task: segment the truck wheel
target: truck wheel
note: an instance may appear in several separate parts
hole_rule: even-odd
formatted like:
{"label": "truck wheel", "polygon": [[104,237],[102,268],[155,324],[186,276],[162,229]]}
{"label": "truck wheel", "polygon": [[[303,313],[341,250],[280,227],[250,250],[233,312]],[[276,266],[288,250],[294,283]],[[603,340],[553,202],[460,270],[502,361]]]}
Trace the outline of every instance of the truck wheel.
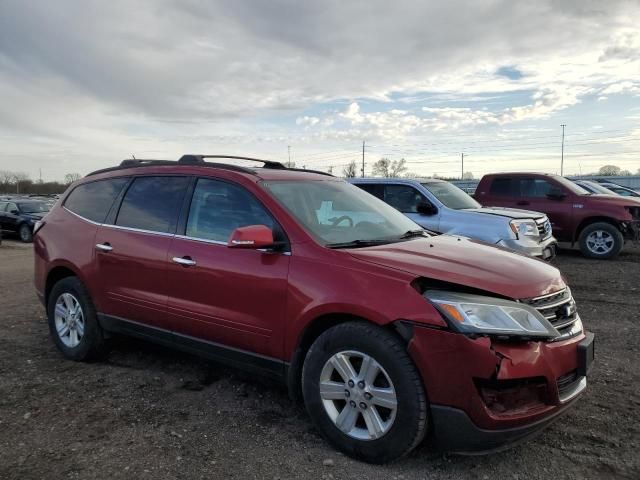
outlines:
{"label": "truck wheel", "polygon": [[76,277],[66,277],[55,284],[50,294],[47,307],[49,329],[55,344],[66,358],[77,361],[87,361],[101,358],[107,350],[102,329],[99,324],[94,306],[86,289],[81,281]]}
{"label": "truck wheel", "polygon": [[427,430],[427,403],[425,391],[420,377],[402,342],[391,333],[377,326],[364,323],[350,322],[331,328],[318,337],[307,354],[302,371],[302,387],[305,404],[314,424],[323,436],[338,449],[350,456],[371,463],[386,463],[407,454],[421,442]]}
{"label": "truck wheel", "polygon": [[32,232],[30,228],[27,224],[22,224],[19,229],[19,236],[21,241],[25,243],[29,243],[32,241],[33,237]]}
{"label": "truck wheel", "polygon": [[609,223],[603,222],[599,222],[586,226],[579,235],[579,243],[580,249],[583,255],[590,258],[603,259],[610,259],[616,257],[622,249],[624,244],[624,238],[619,229]]}

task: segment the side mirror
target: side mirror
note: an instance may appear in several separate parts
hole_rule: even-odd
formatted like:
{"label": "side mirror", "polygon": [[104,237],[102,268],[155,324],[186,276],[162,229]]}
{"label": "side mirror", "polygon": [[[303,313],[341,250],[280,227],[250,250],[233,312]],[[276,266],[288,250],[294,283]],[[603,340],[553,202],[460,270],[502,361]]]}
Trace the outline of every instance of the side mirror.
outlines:
{"label": "side mirror", "polygon": [[13,209],[9,212],[14,215],[19,215],[20,211],[19,213],[19,210],[15,209]]}
{"label": "side mirror", "polygon": [[272,229],[264,225],[250,225],[252,226],[241,227],[236,229],[232,232],[228,241],[227,246],[231,248],[258,249],[263,248],[274,247],[274,241]]}
{"label": "side mirror", "polygon": [[546,194],[547,198],[554,200],[563,200],[566,196],[566,195],[560,188],[556,187],[552,187],[548,193]]}
{"label": "side mirror", "polygon": [[432,204],[431,203],[426,201],[423,201],[417,204],[416,210],[419,214],[428,216],[436,214],[438,211],[437,207],[436,207]]}

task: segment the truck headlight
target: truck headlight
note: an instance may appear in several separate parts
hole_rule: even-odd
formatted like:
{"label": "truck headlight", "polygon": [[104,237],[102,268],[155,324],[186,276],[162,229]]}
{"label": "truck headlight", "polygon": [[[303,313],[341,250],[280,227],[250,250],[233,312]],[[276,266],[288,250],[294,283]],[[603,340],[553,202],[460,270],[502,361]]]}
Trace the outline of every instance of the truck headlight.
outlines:
{"label": "truck headlight", "polygon": [[510,227],[511,229],[517,237],[522,236],[539,236],[538,225],[532,220],[510,220]]}
{"label": "truck headlight", "polygon": [[561,334],[535,309],[527,305],[513,301],[477,295],[444,291],[429,290],[424,293],[424,297],[447,319],[451,328],[462,333],[502,335],[511,336],[547,338],[555,338]]}

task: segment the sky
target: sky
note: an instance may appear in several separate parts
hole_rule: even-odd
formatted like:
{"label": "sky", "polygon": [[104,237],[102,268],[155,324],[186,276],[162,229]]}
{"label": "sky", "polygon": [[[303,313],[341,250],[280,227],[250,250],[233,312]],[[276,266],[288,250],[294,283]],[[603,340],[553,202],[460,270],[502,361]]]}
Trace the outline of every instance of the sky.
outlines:
{"label": "sky", "polygon": [[175,159],[185,153],[233,154],[296,162],[295,166],[339,172],[354,159],[360,166],[364,141],[366,175],[379,158],[405,159],[410,172],[422,176],[461,176],[461,153],[465,153],[464,169],[477,177],[492,171],[541,171],[560,174],[562,128],[565,124],[564,174],[590,173],[609,163],[637,173],[640,161],[640,1],[611,0],[481,0],[436,2],[412,1],[256,1],[170,0],[136,1],[0,0],[0,170],[20,171],[45,180],[62,179],[66,173],[83,173],[117,164],[125,157]]}

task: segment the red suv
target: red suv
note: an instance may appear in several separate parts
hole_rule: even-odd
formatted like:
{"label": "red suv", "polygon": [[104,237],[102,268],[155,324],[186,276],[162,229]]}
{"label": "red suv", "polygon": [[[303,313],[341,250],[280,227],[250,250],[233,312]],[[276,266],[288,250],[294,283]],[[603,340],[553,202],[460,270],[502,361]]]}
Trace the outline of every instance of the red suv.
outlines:
{"label": "red suv", "polygon": [[409,452],[427,436],[442,449],[459,452],[490,451],[526,437],[554,421],[585,390],[587,371],[593,357],[593,334],[584,331],[570,291],[558,270],[544,262],[461,237],[431,236],[392,207],[356,187],[330,175],[287,168],[276,162],[263,162],[258,169],[203,161],[211,156],[188,155],[177,161],[125,161],[118,167],[97,171],[73,185],[35,230],[35,286],[46,308],[52,339],[67,359],[86,360],[102,356],[113,333],[132,335],[286,381],[293,397],[302,398],[316,427],[334,446],[354,457],[376,463],[388,462]]}
{"label": "red suv", "polygon": [[561,176],[538,173],[507,173],[485,175],[481,180],[476,190],[475,197],[483,206],[520,207],[545,213],[551,221],[554,236],[561,242],[568,242],[572,247],[577,244],[584,256],[601,259],[609,259],[618,255],[622,249],[626,240],[638,240],[640,236],[640,201],[632,198],[615,195],[595,195],[573,182]]}

